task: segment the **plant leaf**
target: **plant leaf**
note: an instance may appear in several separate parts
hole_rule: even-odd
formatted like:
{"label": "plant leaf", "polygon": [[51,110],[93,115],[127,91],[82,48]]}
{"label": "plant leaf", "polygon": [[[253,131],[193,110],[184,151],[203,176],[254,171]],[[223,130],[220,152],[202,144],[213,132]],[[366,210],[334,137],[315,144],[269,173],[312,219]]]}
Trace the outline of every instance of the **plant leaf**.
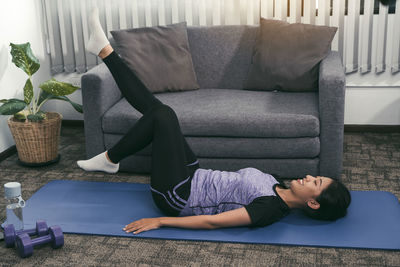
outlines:
{"label": "plant leaf", "polygon": [[33,86],[30,78],[28,78],[25,84],[24,89],[24,99],[25,103],[29,105],[32,100],[34,92],[33,91]]}
{"label": "plant leaf", "polygon": [[26,116],[30,114],[28,110],[23,110],[19,112],[18,111],[15,115],[14,113],[14,118],[17,120],[25,121],[26,120]]}
{"label": "plant leaf", "polygon": [[64,96],[56,96],[49,93],[45,91],[41,91],[41,93],[39,97],[38,105],[40,105],[43,101],[48,100],[55,99],[69,102],[73,107],[75,110],[81,113],[83,113],[83,110],[82,105],[76,103],[70,100],[68,97]]}
{"label": "plant leaf", "polygon": [[16,102],[22,101],[22,100],[14,98],[10,99],[1,99],[0,102],[1,103]]}
{"label": "plant leaf", "polygon": [[16,44],[10,43],[11,49],[12,61],[17,67],[21,69],[30,76],[32,76],[40,67],[39,60],[34,56],[30,46],[30,45],[29,41],[28,43],[20,44]]}
{"label": "plant leaf", "polygon": [[32,122],[38,122],[44,120],[46,117],[45,113],[40,111],[35,114],[31,114],[27,116],[27,119]]}
{"label": "plant leaf", "polygon": [[40,92],[39,99],[37,104],[38,106],[44,101],[47,99],[50,99],[51,96],[53,96],[45,91],[41,90]]}
{"label": "plant leaf", "polygon": [[83,110],[82,105],[79,104],[72,101],[67,97],[64,96],[65,100],[66,99],[65,101],[68,101],[77,112],[82,113],[83,113]]}
{"label": "plant leaf", "polygon": [[76,91],[79,87],[74,86],[71,84],[58,81],[53,78],[41,84],[39,87],[43,90],[53,95],[58,96],[63,96],[68,95]]}
{"label": "plant leaf", "polygon": [[11,99],[7,102],[2,102],[5,103],[1,106],[0,107],[0,115],[12,115],[22,110],[26,107],[26,103],[24,101],[17,99]]}

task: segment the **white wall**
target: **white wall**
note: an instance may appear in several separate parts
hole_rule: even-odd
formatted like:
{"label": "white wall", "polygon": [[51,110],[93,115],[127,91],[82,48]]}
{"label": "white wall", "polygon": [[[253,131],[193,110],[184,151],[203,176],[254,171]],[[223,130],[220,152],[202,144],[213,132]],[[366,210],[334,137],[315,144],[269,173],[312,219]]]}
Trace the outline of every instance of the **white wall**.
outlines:
{"label": "white wall", "polygon": [[392,75],[388,69],[384,72],[379,74],[372,72],[366,74],[362,74],[358,72],[349,74],[346,75],[346,88],[345,111],[345,124],[378,125],[400,125],[400,72]]}
{"label": "white wall", "polygon": [[[41,16],[41,5],[40,0],[15,0],[9,1],[0,8],[0,99],[9,98],[18,98],[23,99],[23,87],[28,77],[23,71],[15,66],[11,59],[9,43],[25,43],[29,41],[35,56],[39,59],[41,66],[37,73],[33,75],[33,84],[35,88],[42,82],[50,78],[49,67],[49,59],[45,51],[43,40]],[[0,153],[15,144],[10,132],[7,123],[8,116],[0,116]]]}
{"label": "white wall", "polygon": [[345,124],[377,125],[400,125],[400,87],[382,87],[378,88],[370,87],[361,87],[359,88],[347,88],[346,92],[345,107]]}

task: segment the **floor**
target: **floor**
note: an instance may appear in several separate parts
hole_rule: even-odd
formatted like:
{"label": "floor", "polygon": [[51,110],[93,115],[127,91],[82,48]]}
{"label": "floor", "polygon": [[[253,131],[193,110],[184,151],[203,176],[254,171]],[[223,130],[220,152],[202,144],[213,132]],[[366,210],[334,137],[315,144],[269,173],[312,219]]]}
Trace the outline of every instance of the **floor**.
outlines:
{"label": "floor", "polygon": [[[115,265],[166,266],[219,266],[223,265],[246,266],[400,266],[400,251],[372,250],[266,245],[162,240],[77,235],[65,234],[65,247],[55,250],[46,245],[35,250],[33,256],[27,259],[20,259],[14,249],[6,249],[1,243],[0,248],[0,266],[109,266]],[[352,190],[383,190],[391,192],[400,198],[400,133],[345,133],[342,181]],[[149,183],[149,176],[127,173],[119,173],[115,175],[84,172],[76,166],[76,160],[85,158],[83,127],[63,127],[60,148],[61,159],[59,163],[51,166],[36,168],[22,167],[16,164],[17,155],[13,155],[0,163],[0,179],[2,184],[12,181],[21,181],[23,189],[23,196],[26,200],[41,187],[51,180],[55,180],[60,178],[74,180],[124,182]],[[2,222],[5,218],[5,200],[1,189],[0,200],[0,218]]]}

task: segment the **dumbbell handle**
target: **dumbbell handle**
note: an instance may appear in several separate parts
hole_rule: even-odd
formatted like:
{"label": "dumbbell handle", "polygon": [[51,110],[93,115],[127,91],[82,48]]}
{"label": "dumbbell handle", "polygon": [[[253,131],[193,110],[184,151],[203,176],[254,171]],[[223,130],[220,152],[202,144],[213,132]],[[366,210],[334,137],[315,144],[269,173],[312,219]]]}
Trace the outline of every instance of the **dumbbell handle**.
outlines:
{"label": "dumbbell handle", "polygon": [[26,229],[24,230],[17,230],[14,232],[18,235],[19,234],[27,233],[25,234],[31,235],[35,235],[36,233],[36,229]]}
{"label": "dumbbell handle", "polygon": [[31,240],[33,246],[34,245],[38,245],[47,243],[51,241],[52,239],[50,234],[49,234],[47,235],[46,235],[35,238]]}

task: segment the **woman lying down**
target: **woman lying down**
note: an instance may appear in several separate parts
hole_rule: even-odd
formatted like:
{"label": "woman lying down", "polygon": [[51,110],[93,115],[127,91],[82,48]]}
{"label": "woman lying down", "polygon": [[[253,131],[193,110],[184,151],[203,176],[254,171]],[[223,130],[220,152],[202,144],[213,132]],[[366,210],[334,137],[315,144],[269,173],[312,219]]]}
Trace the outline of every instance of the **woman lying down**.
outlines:
{"label": "woman lying down", "polygon": [[324,220],[334,220],[345,216],[351,199],[348,189],[339,181],[327,177],[307,175],[304,179],[291,180],[289,189],[273,176],[262,172],[254,168],[246,168],[233,172],[205,169],[200,168],[198,160],[181,133],[180,126],[174,110],[157,99],[125,64],[111,46],[100,25],[97,8],[91,13],[89,22],[91,33],[87,48],[89,52],[99,56],[106,64],[126,100],[143,115],[120,141],[108,150],[88,160],[81,160],[76,163],[85,171],[101,171],[115,174],[119,169],[119,161],[135,153],[152,143],[151,193],[155,204],[169,217],[145,218],[127,224],[122,230],[135,234],[165,226],[198,229],[212,229],[224,227],[247,226],[263,227],[278,221],[289,213],[291,209],[301,209],[312,218]]}

